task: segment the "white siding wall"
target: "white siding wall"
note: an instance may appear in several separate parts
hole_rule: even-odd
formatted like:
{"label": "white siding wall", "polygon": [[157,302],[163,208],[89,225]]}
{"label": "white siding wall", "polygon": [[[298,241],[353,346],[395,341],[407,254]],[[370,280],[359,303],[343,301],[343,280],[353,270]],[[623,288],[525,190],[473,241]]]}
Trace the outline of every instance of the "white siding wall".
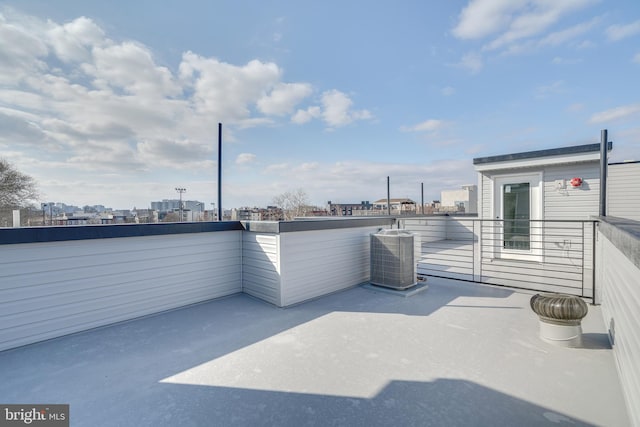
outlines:
{"label": "white siding wall", "polygon": [[633,425],[640,425],[640,328],[640,269],[603,235],[599,233],[597,241],[597,265],[598,291],[601,295],[602,312],[605,324],[609,329],[620,377]]}
{"label": "white siding wall", "polygon": [[627,163],[625,164],[614,164],[608,166],[607,193],[607,215],[612,216],[636,220],[640,221],[640,163]]}
{"label": "white siding wall", "polygon": [[[599,212],[600,183],[599,174],[600,176],[599,162],[585,163],[546,167],[543,172],[544,202],[544,219],[588,219],[592,216],[597,216]],[[573,188],[568,182],[574,177],[579,177],[583,179],[582,187]],[[566,189],[556,189],[556,180],[566,180]]]}
{"label": "white siding wall", "polygon": [[247,231],[243,233],[243,247],[242,251],[243,263],[242,272],[243,292],[264,300],[272,304],[281,306],[280,283],[280,258],[279,253],[280,239],[280,235],[272,233],[259,233]]}
{"label": "white siding wall", "polygon": [[[597,216],[599,212],[599,187],[600,183],[598,162],[546,166],[543,169],[543,219],[587,219],[591,216]],[[541,168],[521,168],[519,169],[507,169],[496,171],[486,171],[481,173],[481,218],[492,219],[491,214],[494,205],[493,196],[493,180],[501,175],[520,173],[537,173]],[[583,179],[583,186],[576,188],[571,187],[569,181],[574,177],[579,177]],[[560,190],[556,188],[556,181],[563,179],[566,183],[566,188]]]}
{"label": "white siding wall", "polygon": [[241,292],[241,230],[219,232],[56,242],[0,245],[0,350],[6,349],[194,303]]}
{"label": "white siding wall", "polygon": [[435,242],[447,239],[447,225],[450,220],[450,217],[444,217],[440,218],[415,218],[399,219],[402,228],[406,230],[414,233],[419,237],[422,244],[431,242]]}
{"label": "white siding wall", "polygon": [[287,306],[333,292],[345,289],[367,281],[370,275],[370,234],[376,232],[380,226],[341,229],[281,233],[280,238],[280,259],[284,262],[281,266],[281,306]]}

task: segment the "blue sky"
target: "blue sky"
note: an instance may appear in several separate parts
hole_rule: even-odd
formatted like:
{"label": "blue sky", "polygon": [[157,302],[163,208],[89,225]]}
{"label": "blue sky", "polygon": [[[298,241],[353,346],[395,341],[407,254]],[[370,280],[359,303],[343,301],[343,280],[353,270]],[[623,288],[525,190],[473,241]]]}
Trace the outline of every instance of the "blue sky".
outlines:
{"label": "blue sky", "polygon": [[386,197],[386,177],[391,176],[391,196],[420,199],[420,183],[424,183],[426,200],[438,199],[441,191],[477,181],[471,160],[476,157],[599,142],[600,130],[606,128],[614,145],[611,161],[640,160],[640,1],[574,0],[482,0],[438,2],[302,1],[125,1],[95,2],[80,0],[0,1],[0,155],[37,180],[44,200],[80,205],[102,204],[115,208],[148,207],[151,201],[177,197],[174,187],[187,187],[186,198],[210,202],[217,201],[217,122],[223,122],[223,207],[267,206],[278,193],[302,188],[314,204],[358,202]]}

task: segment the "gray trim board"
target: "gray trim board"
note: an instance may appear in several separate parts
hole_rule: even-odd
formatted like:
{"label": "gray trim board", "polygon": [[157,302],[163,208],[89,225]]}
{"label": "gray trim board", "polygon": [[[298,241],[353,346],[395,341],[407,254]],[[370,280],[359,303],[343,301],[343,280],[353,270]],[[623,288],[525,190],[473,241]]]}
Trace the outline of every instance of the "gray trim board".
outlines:
{"label": "gray trim board", "polygon": [[14,244],[114,238],[151,236],[177,234],[228,231],[236,230],[269,233],[277,233],[337,229],[374,226],[391,227],[397,220],[393,217],[375,217],[339,219],[300,220],[285,222],[252,221],[242,222],[237,221],[137,224],[95,225],[39,227],[9,228],[0,229],[0,244]]}
{"label": "gray trim board", "polygon": [[395,217],[382,216],[384,217],[370,217],[341,219],[320,219],[308,220],[304,219],[300,220],[276,222],[260,221],[242,221],[245,231],[268,233],[279,233],[324,230],[349,228],[358,227],[383,226],[391,227],[396,221]]}
{"label": "gray trim board", "polygon": [[80,240],[150,236],[193,233],[240,230],[244,229],[238,221],[228,221],[226,222],[205,222],[171,223],[134,224],[98,225],[66,226],[40,227],[10,228],[0,229],[0,244],[13,244],[43,242]]}
{"label": "gray trim board", "polygon": [[[475,158],[473,160],[473,165],[485,164],[508,161],[520,160],[545,157],[596,152],[600,151],[600,143],[588,144],[584,145],[541,150],[509,154]],[[612,150],[613,143],[608,141],[608,150]]]}

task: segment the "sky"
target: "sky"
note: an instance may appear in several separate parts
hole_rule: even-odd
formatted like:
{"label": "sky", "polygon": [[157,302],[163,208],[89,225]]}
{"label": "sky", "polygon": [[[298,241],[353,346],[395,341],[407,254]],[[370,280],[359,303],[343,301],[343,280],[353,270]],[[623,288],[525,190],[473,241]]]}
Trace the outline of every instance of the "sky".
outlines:
{"label": "sky", "polygon": [[386,180],[389,175],[391,197],[409,197],[419,202],[423,183],[425,201],[441,198],[439,192],[478,182],[472,158],[600,142],[600,129],[607,129],[614,145],[610,161],[640,160],[640,3],[636,0],[569,0],[335,1],[174,1],[0,0],[0,156],[37,181],[42,200],[80,206],[100,204],[117,209],[145,208],[158,199],[178,199],[177,187],[186,188],[185,199],[217,203],[218,123],[222,123],[222,207],[265,206],[283,192],[303,189],[312,204],[356,203],[386,198]]}

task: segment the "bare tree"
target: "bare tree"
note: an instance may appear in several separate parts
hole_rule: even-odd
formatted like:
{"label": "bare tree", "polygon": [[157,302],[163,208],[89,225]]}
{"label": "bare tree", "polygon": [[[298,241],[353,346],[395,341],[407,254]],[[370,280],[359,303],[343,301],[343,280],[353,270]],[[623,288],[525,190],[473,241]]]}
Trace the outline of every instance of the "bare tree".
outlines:
{"label": "bare tree", "polygon": [[180,217],[179,213],[175,212],[168,212],[165,216],[162,222],[178,222],[180,221]]}
{"label": "bare tree", "polygon": [[13,208],[26,207],[30,200],[34,200],[38,198],[38,194],[35,180],[31,177],[18,171],[14,166],[4,159],[0,159],[0,206]]}
{"label": "bare tree", "polygon": [[298,189],[294,191],[288,191],[273,198],[273,204],[283,209],[285,220],[291,220],[296,217],[305,216],[309,208],[308,196],[303,189]]}

